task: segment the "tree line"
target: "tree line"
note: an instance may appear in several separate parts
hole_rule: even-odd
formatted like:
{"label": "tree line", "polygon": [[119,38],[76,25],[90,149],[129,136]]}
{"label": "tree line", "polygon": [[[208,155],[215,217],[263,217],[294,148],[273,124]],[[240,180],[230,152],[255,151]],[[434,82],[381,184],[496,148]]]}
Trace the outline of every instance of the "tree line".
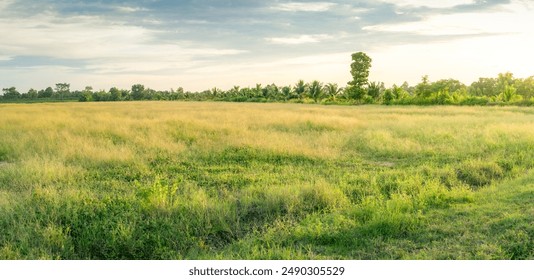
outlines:
{"label": "tree line", "polygon": [[216,101],[245,102],[276,102],[342,104],[428,105],[484,105],[509,104],[530,106],[534,105],[534,76],[523,79],[515,78],[512,73],[502,73],[494,78],[481,78],[467,86],[456,79],[444,79],[432,82],[425,75],[416,86],[410,86],[407,82],[387,88],[382,82],[369,82],[368,78],[372,60],[363,52],[352,54],[351,74],[353,79],[344,87],[334,83],[323,83],[319,81],[306,82],[301,79],[292,85],[280,86],[273,84],[264,85],[258,84],[253,87],[243,87],[235,86],[230,89],[224,90],[217,88],[196,92],[185,91],[181,88],[159,91],[148,88],[141,84],[135,84],[129,89],[121,89],[114,87],[108,90],[95,90],[89,86],[82,90],[70,90],[70,83],[57,83],[54,88],[50,87],[39,90],[31,89],[27,92],[21,94],[15,87],[3,88],[1,100],[6,101],[45,100],[77,100],[82,102],[99,101],[165,100]]}

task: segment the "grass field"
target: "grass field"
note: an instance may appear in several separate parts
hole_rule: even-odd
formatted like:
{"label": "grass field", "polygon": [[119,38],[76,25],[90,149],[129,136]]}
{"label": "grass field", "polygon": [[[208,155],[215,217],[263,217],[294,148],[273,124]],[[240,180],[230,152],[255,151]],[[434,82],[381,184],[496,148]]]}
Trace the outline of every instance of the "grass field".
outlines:
{"label": "grass field", "polygon": [[111,103],[0,104],[0,259],[534,259],[534,109],[511,107],[400,107],[366,106],[352,107],[281,104],[195,103],[191,102],[119,102]]}

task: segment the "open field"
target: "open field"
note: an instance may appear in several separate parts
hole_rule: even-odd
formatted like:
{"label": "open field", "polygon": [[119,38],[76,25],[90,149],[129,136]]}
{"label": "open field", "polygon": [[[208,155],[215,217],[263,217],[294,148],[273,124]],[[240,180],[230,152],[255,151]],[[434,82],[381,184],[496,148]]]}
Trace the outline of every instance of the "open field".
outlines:
{"label": "open field", "polygon": [[534,259],[534,109],[511,107],[400,107],[366,106],[354,107],[281,104],[166,102],[104,103],[0,104],[0,259]]}

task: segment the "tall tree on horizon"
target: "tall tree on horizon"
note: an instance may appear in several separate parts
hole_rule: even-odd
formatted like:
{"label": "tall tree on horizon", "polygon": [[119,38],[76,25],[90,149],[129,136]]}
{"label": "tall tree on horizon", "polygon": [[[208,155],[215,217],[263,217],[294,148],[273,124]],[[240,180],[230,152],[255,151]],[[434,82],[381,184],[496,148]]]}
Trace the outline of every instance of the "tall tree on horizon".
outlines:
{"label": "tall tree on horizon", "polygon": [[352,53],[351,74],[354,80],[348,82],[350,94],[353,98],[357,99],[361,99],[365,94],[364,88],[368,83],[368,79],[371,66],[372,59],[368,55],[363,52]]}

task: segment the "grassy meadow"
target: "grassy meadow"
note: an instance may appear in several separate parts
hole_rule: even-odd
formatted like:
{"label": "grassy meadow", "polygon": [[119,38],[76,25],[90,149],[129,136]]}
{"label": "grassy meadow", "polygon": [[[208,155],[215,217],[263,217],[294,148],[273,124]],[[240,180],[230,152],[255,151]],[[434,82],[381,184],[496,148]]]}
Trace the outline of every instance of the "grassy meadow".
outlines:
{"label": "grassy meadow", "polygon": [[452,107],[322,106],[318,105],[172,102],[117,102],[113,103],[0,104],[0,259],[534,259],[534,109],[511,107]]}

